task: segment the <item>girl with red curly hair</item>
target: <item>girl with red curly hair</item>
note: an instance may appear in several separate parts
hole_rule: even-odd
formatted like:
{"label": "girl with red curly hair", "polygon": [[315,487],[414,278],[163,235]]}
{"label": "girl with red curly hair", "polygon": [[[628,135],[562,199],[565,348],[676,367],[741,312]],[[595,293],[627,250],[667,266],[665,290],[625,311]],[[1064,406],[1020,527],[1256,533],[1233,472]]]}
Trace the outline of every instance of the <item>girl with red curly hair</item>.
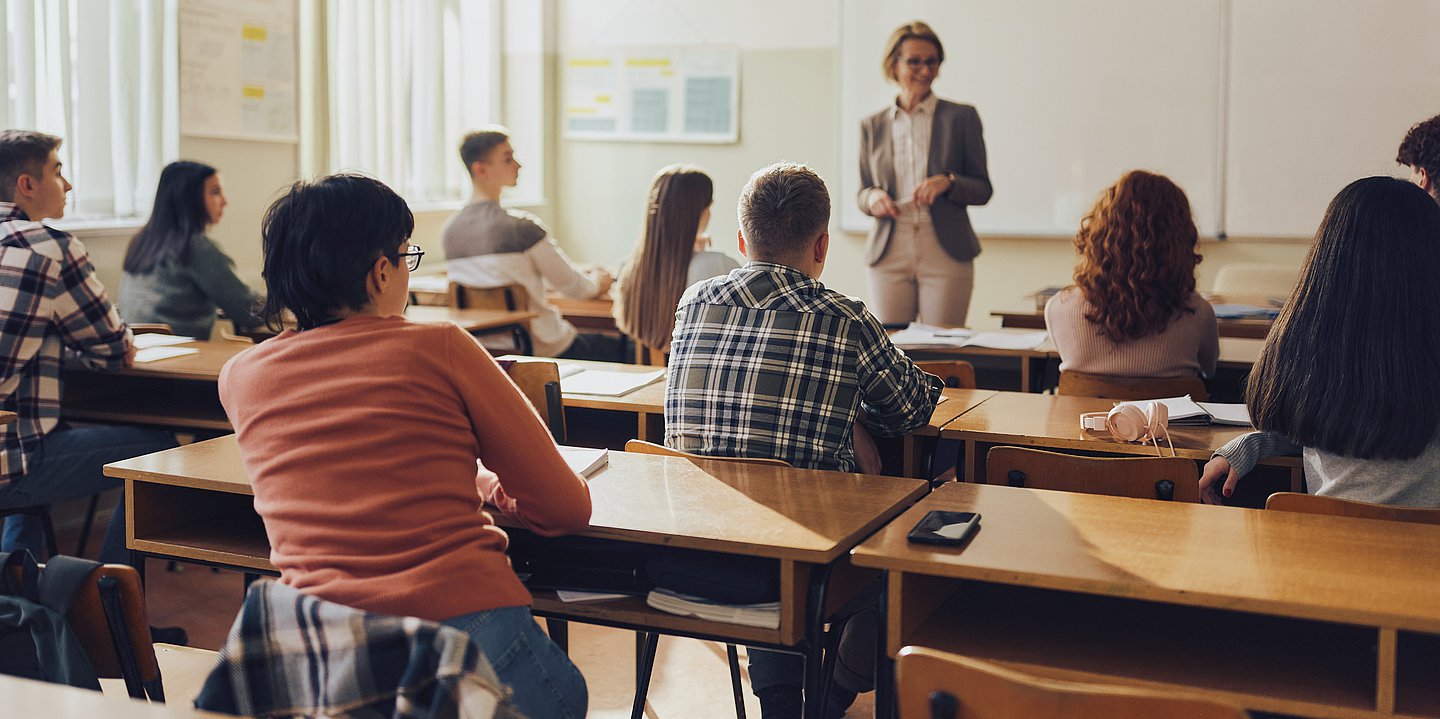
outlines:
{"label": "girl with red curly hair", "polygon": [[1163,378],[1212,374],[1218,357],[1218,328],[1212,306],[1195,292],[1195,268],[1202,258],[1196,251],[1198,235],[1187,199],[1182,189],[1165,176],[1137,170],[1129,172],[1102,193],[1082,222],[1074,241],[1079,257],[1073,275],[1075,284],[1052,297],[1045,309],[1046,322],[1062,361],[1059,369],[1114,376]]}

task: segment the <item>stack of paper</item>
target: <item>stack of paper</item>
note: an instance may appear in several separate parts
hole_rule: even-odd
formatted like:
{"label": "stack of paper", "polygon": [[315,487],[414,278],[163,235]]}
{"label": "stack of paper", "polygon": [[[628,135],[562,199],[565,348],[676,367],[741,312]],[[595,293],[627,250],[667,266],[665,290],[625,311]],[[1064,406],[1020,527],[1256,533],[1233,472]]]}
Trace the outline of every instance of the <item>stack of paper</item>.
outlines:
{"label": "stack of paper", "polygon": [[[1252,425],[1246,406],[1242,403],[1236,404],[1224,403],[1194,402],[1190,395],[1180,397],[1151,400],[1165,405],[1168,411],[1170,425],[1200,425],[1213,424],[1243,426]],[[1143,406],[1144,401],[1128,403]]]}
{"label": "stack of paper", "polygon": [[589,369],[584,369],[566,376],[562,375],[561,385],[563,393],[586,394],[608,396],[622,396],[662,379],[665,373],[664,369],[642,372],[635,372]]}
{"label": "stack of paper", "polygon": [[178,345],[196,341],[193,337],[152,333],[135,335],[133,343],[137,350],[157,347]]}
{"label": "stack of paper", "polygon": [[1042,330],[1032,331],[1019,330],[977,331],[961,328],[943,328],[917,323],[912,323],[904,329],[891,334],[890,338],[895,345],[903,349],[918,349],[980,347],[996,349],[1027,350],[1034,349],[1047,341],[1048,333]]}
{"label": "stack of paper", "polygon": [[608,465],[608,450],[558,445],[560,453],[572,470],[583,477],[587,477]]}
{"label": "stack of paper", "polygon": [[778,628],[780,616],[780,605],[778,601],[758,604],[736,605],[719,603],[708,599],[657,588],[647,595],[647,604],[660,611],[683,616],[692,616],[706,620],[771,629]]}

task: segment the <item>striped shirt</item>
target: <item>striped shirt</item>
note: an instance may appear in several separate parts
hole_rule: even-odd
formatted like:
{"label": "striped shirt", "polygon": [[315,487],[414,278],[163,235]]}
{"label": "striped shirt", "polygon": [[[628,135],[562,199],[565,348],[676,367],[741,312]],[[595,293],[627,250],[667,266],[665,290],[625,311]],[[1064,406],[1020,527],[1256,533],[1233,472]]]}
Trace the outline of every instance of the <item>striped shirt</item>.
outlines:
{"label": "striped shirt", "polygon": [[710,456],[776,458],[798,467],[845,471],[856,470],[852,432],[859,409],[865,409],[867,425],[881,435],[902,435],[927,423],[944,386],[939,379],[925,373],[892,344],[880,324],[859,300],[834,292],[793,268],[753,261],[737,271],[691,286],[680,299],[672,342],[665,405],[666,446]]}
{"label": "striped shirt", "polygon": [[56,427],[60,414],[60,373],[62,349],[74,352],[71,358],[92,369],[119,369],[132,345],[132,335],[108,299],[82,244],[69,234],[30,220],[16,205],[0,201],[0,409],[16,412],[18,421],[0,428],[0,486],[5,486],[25,472],[44,435]]}

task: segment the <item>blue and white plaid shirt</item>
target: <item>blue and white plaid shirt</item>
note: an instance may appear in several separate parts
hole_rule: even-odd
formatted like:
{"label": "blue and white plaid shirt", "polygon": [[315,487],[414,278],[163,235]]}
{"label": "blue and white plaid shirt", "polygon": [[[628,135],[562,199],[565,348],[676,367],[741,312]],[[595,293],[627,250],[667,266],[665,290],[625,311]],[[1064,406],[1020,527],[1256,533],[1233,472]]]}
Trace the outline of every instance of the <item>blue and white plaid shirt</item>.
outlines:
{"label": "blue and white plaid shirt", "polygon": [[753,261],[742,268],[690,287],[680,300],[672,342],[665,407],[666,446],[703,455],[781,459],[798,467],[845,471],[856,470],[852,431],[858,410],[865,409],[868,425],[882,435],[901,435],[927,424],[944,386],[938,378],[925,373],[891,343],[881,325],[859,300],[832,291],[792,267]]}
{"label": "blue and white plaid shirt", "polygon": [[0,409],[16,412],[18,421],[0,428],[0,486],[4,486],[25,473],[31,455],[38,447],[41,439],[57,425],[60,415],[60,372],[62,348],[73,350],[81,363],[94,369],[120,369],[134,338],[107,297],[83,245],[69,234],[30,220],[16,205],[0,201]]}

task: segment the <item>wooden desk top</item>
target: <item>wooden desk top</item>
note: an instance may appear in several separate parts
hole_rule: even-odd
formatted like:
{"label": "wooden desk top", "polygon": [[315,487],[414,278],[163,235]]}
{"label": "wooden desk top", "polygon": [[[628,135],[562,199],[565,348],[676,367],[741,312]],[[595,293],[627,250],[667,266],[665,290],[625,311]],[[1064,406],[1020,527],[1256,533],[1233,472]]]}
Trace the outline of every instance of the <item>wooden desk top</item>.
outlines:
{"label": "wooden desk top", "polygon": [[528,310],[511,311],[494,309],[454,309],[449,307],[416,305],[407,307],[405,315],[408,320],[420,322],[450,322],[459,326],[469,332],[474,332],[522,324],[537,316],[535,312]]}
{"label": "wooden desk top", "polygon": [[586,299],[578,299],[552,293],[547,295],[547,301],[559,309],[566,318],[579,318],[608,319],[612,318],[614,299],[608,295],[601,297]]}
{"label": "wooden desk top", "polygon": [[[563,402],[566,407],[574,407],[649,414],[663,414],[666,381],[662,379],[621,396],[593,395],[563,391],[564,383],[562,379]],[[591,369],[621,372],[643,373],[665,368],[660,367],[600,361],[540,358],[518,355],[506,355],[498,358],[520,362],[531,361],[553,361],[561,365],[576,365]]]}
{"label": "wooden desk top", "polygon": [[[854,564],[873,568],[986,582],[1427,632],[1440,632],[1440,528],[1435,526],[961,483],[949,483],[915,505],[852,552]],[[905,535],[926,513],[933,509],[980,512],[981,528],[965,547],[955,548],[910,544]]]}
{"label": "wooden desk top", "polygon": [[[1060,449],[1074,449],[1125,454],[1154,455],[1154,446],[1116,442],[1102,432],[1082,430],[1078,422],[1082,412],[1106,412],[1113,407],[1113,400],[1081,397],[1011,392],[998,392],[994,396],[948,423],[941,429],[940,436],[946,438]],[[1254,430],[1247,427],[1221,426],[1192,426],[1182,427],[1171,425],[1170,434],[1178,456],[1207,461],[1215,450],[1231,439]],[[1169,457],[1169,448],[1162,440],[1165,455]]]}
{"label": "wooden desk top", "polygon": [[219,339],[207,341],[195,341],[176,346],[183,349],[198,349],[197,353],[140,363],[113,373],[119,375],[156,378],[217,382],[221,370],[225,363],[238,354],[254,346],[251,342]]}
{"label": "wooden desk top", "polygon": [[[927,484],[920,480],[729,463],[721,460],[694,462],[684,459],[611,451],[608,466],[589,479],[594,509],[588,536],[818,563],[831,561],[926,493]],[[108,465],[105,475],[135,481],[246,495],[253,494],[233,434]]]}
{"label": "wooden desk top", "polygon": [[51,719],[91,719],[95,717],[110,719],[172,719],[180,717],[234,719],[231,716],[199,711],[189,707],[188,702],[172,700],[171,704],[150,703],[120,696],[106,695],[96,691],[4,675],[0,675],[0,696],[4,697],[5,715],[19,717],[47,717]]}
{"label": "wooden desk top", "polygon": [[953,420],[998,394],[996,390],[947,388],[942,391],[945,400],[937,405],[927,426],[917,430],[913,434],[921,436],[938,436],[940,429]]}

